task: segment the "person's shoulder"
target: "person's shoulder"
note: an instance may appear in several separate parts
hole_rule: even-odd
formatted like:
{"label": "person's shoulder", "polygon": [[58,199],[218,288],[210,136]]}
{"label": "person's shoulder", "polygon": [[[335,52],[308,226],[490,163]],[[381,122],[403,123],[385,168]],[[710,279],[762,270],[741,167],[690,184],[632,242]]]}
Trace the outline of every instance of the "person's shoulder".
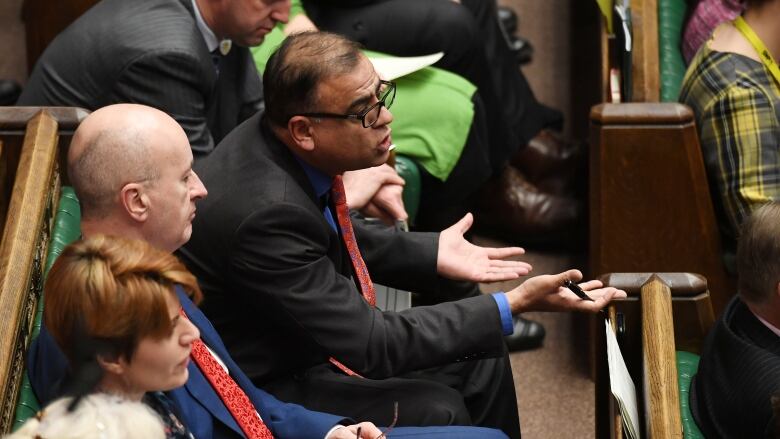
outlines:
{"label": "person's shoulder", "polygon": [[68,28],[64,34],[71,34],[70,39],[81,41],[91,41],[95,44],[104,44],[117,51],[130,49],[138,51],[192,50],[198,44],[203,44],[193,14],[182,0],[151,0],[137,1],[115,0],[103,0],[89,10]]}

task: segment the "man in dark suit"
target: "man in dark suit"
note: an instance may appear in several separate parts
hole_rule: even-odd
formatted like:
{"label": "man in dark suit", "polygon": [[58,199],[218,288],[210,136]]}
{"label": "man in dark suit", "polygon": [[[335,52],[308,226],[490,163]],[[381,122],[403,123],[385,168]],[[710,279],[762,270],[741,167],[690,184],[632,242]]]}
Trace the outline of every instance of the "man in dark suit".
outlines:
{"label": "man in dark suit", "polygon": [[185,129],[196,157],[207,154],[236,125],[259,109],[262,104],[262,86],[251,55],[246,47],[259,44],[267,32],[279,21],[286,22],[289,11],[289,0],[233,1],[205,0],[150,0],[142,1],[104,0],[94,6],[72,24],[51,43],[37,63],[17,105],[77,106],[93,110],[112,103],[141,103],[160,109],[171,115]]}
{"label": "man in dark suit", "polygon": [[[189,239],[196,201],[206,196],[206,190],[192,167],[192,153],[182,128],[170,117],[159,111],[145,106],[121,104],[103,108],[90,115],[77,130],[69,151],[68,172],[80,200],[82,217],[81,228],[84,236],[107,234],[145,240],[164,250],[173,251]],[[208,320],[180,288],[176,290],[187,317],[198,327],[203,341],[217,361],[222,363],[229,376],[249,398],[255,410],[276,438],[354,439],[359,425],[361,430],[360,438],[375,438],[381,432],[369,422],[355,425],[345,418],[308,410],[298,405],[282,403],[253,384],[232,359],[221,339]],[[167,393],[182,420],[197,438],[248,438],[204,373],[194,360],[188,367],[189,376],[185,385]],[[45,403],[57,397],[60,383],[65,380],[67,361],[44,326],[30,349],[28,369],[36,395]],[[421,435],[443,438],[458,437],[468,438],[503,437],[498,431],[483,429],[418,429],[395,429],[392,436]]]}
{"label": "man in dark suit", "polygon": [[738,294],[730,303],[707,337],[690,395],[692,412],[699,427],[707,438],[777,437],[776,421],[773,417],[772,396],[780,396],[780,203],[773,202],[759,208],[743,223],[737,247]]}
{"label": "man in dark suit", "polygon": [[435,293],[442,284],[439,277],[476,282],[507,280],[528,272],[529,265],[505,259],[520,253],[518,248],[488,249],[472,245],[462,237],[473,221],[470,214],[442,233],[402,233],[372,227],[356,219],[351,222],[341,201],[340,179],[343,172],[377,165],[387,160],[391,143],[389,106],[394,98],[394,84],[382,81],[354,43],[333,34],[311,32],[290,36],[270,60],[264,76],[267,109],[236,128],[211,155],[195,165],[213,195],[200,203],[192,240],[180,250],[181,257],[199,279],[205,294],[204,311],[220,332],[234,358],[254,382],[279,397],[322,410],[340,412],[379,423],[392,421],[394,401],[398,402],[398,422],[404,425],[473,424],[500,428],[512,438],[520,435],[514,387],[502,335],[512,331],[511,315],[530,310],[578,309],[596,311],[620,292],[593,281],[582,284],[597,301],[585,302],[561,286],[566,278],[580,280],[579,270],[533,278],[506,294],[485,295],[398,312],[382,312],[371,304],[371,278],[386,285]]}

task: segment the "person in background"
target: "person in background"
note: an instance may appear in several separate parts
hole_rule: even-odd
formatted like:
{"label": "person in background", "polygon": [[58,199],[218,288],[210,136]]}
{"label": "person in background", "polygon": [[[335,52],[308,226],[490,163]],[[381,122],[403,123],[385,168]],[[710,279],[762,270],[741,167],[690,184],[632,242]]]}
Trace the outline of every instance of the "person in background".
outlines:
{"label": "person in background", "polygon": [[739,239],[737,253],[738,293],[731,301],[706,338],[697,373],[693,379],[689,398],[693,417],[706,438],[772,438],[778,435],[775,399],[780,392],[780,203],[773,202],[756,209],[744,222]]}
{"label": "person in background", "polygon": [[712,37],[695,56],[686,73],[679,100],[692,108],[717,217],[726,250],[732,253],[740,225],[752,210],[768,202],[780,199],[780,75],[776,62],[780,57],[780,27],[777,20],[780,15],[780,0],[747,0],[745,13],[732,22],[724,23],[714,31]]}

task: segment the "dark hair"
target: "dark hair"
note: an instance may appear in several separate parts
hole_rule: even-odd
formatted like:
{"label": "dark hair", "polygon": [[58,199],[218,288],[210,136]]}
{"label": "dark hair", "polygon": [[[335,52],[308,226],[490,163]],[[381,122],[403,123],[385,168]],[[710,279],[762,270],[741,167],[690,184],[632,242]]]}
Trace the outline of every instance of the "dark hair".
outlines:
{"label": "dark hair", "polygon": [[266,109],[265,116],[274,126],[285,127],[290,117],[300,113],[315,111],[318,103],[317,88],[319,83],[328,78],[351,72],[359,62],[361,56],[360,45],[341,36],[325,32],[304,32],[290,35],[271,56],[263,76],[263,83]]}
{"label": "dark hair", "polygon": [[773,202],[764,205],[757,209],[744,221],[738,241],[737,256],[738,287],[740,296],[747,301],[758,304],[763,303],[773,295],[780,280],[780,203]]}

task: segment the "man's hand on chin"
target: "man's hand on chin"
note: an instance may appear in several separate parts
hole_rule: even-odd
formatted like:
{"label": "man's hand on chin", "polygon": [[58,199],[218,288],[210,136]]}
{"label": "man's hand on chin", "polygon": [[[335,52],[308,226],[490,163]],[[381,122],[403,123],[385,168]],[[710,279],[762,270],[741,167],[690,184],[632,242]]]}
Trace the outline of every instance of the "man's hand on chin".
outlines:
{"label": "man's hand on chin", "polygon": [[478,282],[492,282],[510,280],[528,274],[533,267],[525,262],[507,259],[524,254],[524,249],[519,247],[489,248],[477,246],[467,241],[463,235],[469,230],[473,223],[473,216],[469,212],[457,223],[441,232],[439,240],[437,270],[440,275],[451,279]]}

